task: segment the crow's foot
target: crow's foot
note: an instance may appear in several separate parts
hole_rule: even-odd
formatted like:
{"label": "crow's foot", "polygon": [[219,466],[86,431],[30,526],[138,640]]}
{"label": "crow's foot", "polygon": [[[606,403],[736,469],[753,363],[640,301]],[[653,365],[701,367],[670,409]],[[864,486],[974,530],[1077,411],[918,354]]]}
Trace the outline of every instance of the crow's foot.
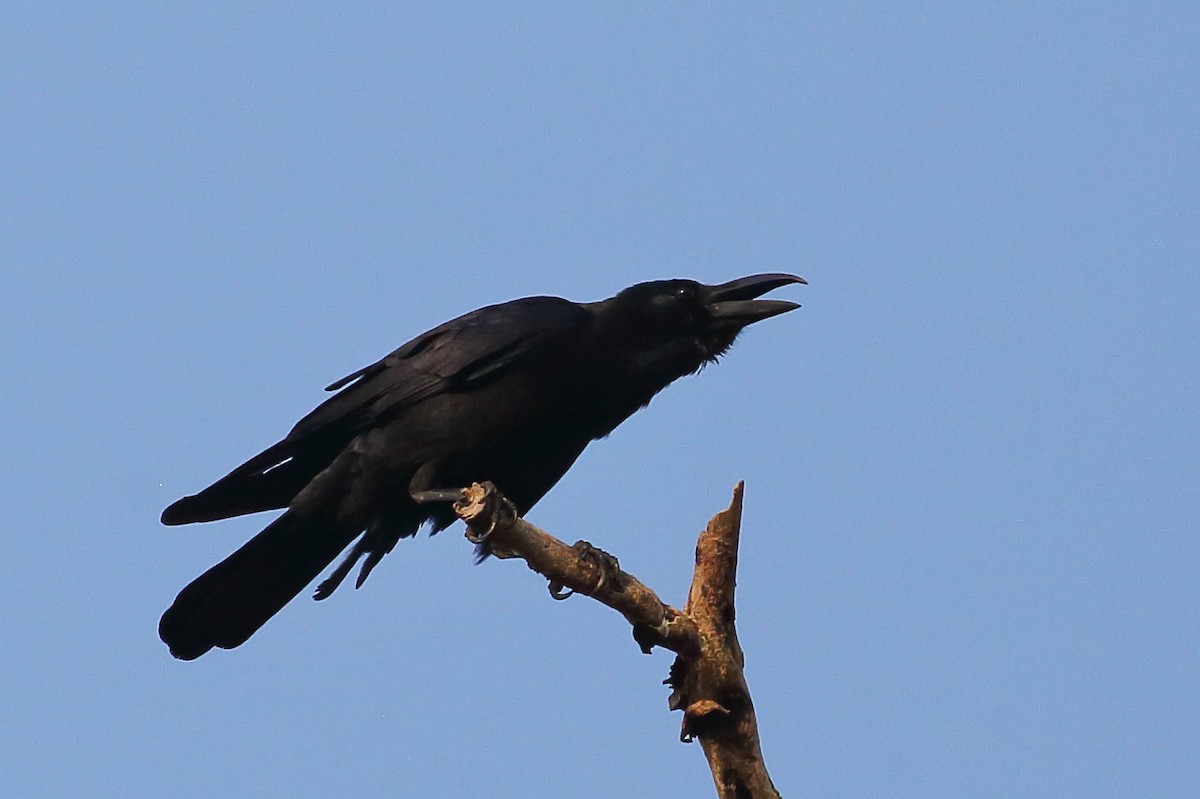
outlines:
{"label": "crow's foot", "polygon": [[[616,582],[616,577],[620,572],[620,566],[617,558],[583,540],[576,542],[572,547],[576,552],[581,560],[588,561],[596,570],[598,575],[596,584],[587,592],[592,595],[596,594],[608,584]],[[566,588],[560,583],[556,581],[550,581],[548,588],[551,595],[555,600],[564,600],[570,597],[575,591]]]}

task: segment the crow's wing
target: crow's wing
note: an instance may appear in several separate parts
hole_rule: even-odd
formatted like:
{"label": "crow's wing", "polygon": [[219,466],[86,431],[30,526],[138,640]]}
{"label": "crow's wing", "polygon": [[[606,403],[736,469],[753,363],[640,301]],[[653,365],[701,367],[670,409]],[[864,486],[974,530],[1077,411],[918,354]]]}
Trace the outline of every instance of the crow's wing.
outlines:
{"label": "crow's wing", "polygon": [[331,384],[326,390],[339,392],[301,419],[284,439],[264,450],[197,495],[182,498],[163,512],[163,523],[176,524],[212,520],[285,506],[315,475],[324,469],[358,433],[385,422],[403,409],[445,392],[468,390],[538,358],[541,351],[585,325],[590,315],[583,307],[556,297],[532,297],[478,309],[418,336],[380,360]]}
{"label": "crow's wing", "polygon": [[334,426],[358,431],[383,421],[399,410],[446,391],[465,390],[497,376],[534,358],[546,345],[583,326],[589,315],[576,303],[552,297],[532,297],[479,309],[424,333],[378,361],[331,384],[326,391],[340,391],[296,424],[288,438],[304,438]]}

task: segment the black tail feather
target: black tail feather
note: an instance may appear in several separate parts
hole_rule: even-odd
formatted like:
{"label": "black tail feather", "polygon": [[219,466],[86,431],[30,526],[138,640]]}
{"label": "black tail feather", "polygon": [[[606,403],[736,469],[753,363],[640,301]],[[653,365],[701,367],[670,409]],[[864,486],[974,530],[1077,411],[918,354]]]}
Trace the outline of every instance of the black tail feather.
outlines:
{"label": "black tail feather", "polygon": [[182,590],[160,621],[159,634],[176,658],[193,660],[214,647],[230,649],[243,643],[316,577],[359,533],[339,530],[333,520],[301,518],[288,511],[226,559],[210,569]]}

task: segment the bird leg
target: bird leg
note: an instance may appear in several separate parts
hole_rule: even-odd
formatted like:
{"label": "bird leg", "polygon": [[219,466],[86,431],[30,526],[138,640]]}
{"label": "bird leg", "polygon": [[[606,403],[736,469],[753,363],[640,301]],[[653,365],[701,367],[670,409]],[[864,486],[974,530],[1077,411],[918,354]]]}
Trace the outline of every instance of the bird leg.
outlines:
{"label": "bird leg", "polygon": [[452,488],[450,489],[435,489],[416,491],[411,491],[410,495],[414,502],[418,504],[435,504],[448,503],[453,504],[464,498],[465,488]]}
{"label": "bird leg", "polygon": [[[507,526],[520,517],[520,510],[490,482],[483,484],[486,488],[486,506],[467,527],[465,537],[476,546],[476,563],[481,563],[490,556],[502,558],[512,557],[511,553],[493,548],[490,541],[492,535],[500,528]],[[414,476],[409,489],[410,495],[417,504],[451,504],[456,512],[470,502],[468,488],[442,489],[438,488],[424,489],[430,470],[422,469]]]}

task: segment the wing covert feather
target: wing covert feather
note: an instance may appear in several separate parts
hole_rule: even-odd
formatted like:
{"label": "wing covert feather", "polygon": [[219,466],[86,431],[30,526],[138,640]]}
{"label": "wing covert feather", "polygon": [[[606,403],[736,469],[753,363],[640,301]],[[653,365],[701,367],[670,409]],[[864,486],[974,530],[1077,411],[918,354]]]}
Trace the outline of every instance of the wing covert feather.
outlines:
{"label": "wing covert feather", "polygon": [[556,297],[531,297],[476,310],[422,334],[376,362],[333,383],[328,390],[341,390],[298,422],[287,439],[306,438],[333,427],[357,431],[399,411],[443,392],[462,389],[497,376],[534,356],[549,343],[584,326],[589,313],[577,304]]}

